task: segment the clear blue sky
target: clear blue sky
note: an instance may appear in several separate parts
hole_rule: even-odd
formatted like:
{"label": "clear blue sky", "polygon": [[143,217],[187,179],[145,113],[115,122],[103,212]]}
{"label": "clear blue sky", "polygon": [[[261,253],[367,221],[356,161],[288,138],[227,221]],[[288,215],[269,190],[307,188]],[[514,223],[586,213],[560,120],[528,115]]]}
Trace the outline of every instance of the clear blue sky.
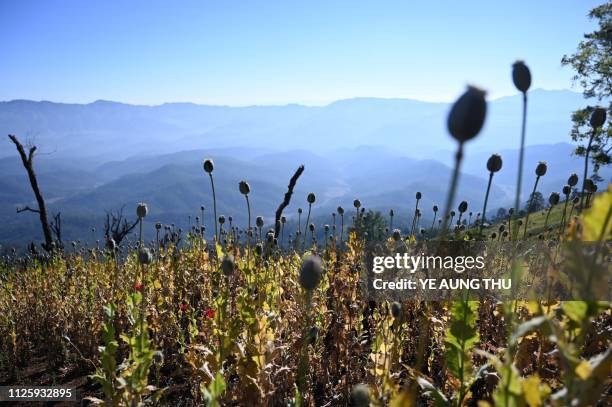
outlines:
{"label": "clear blue sky", "polygon": [[524,59],[532,69],[534,87],[550,89],[570,88],[571,70],[560,66],[561,55],[574,51],[583,34],[596,28],[586,16],[589,10],[604,1],[569,0],[397,1],[253,1],[137,1],[1,0],[0,8],[0,100],[25,99],[86,103],[99,99],[148,104],[176,101],[236,105],[298,102],[316,104],[357,96],[402,97],[439,101],[453,100],[469,82],[483,87],[494,97],[515,93],[510,78],[510,65],[516,58]]}

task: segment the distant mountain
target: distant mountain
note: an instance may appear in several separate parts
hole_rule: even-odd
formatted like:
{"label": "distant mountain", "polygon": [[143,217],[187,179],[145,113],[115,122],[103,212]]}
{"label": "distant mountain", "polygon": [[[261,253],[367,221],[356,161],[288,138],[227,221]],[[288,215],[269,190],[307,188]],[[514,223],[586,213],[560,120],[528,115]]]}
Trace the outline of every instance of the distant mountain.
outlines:
{"label": "distant mountain", "polygon": [[[102,101],[84,105],[24,101],[0,102],[0,129],[36,143],[40,150],[34,162],[50,212],[62,212],[65,239],[100,240],[105,211],[125,207],[125,212],[131,219],[137,202],[146,201],[151,210],[147,222],[175,223],[185,229],[194,224],[201,205],[206,206],[205,223],[210,230],[213,224],[210,183],[201,166],[204,157],[215,159],[215,178],[219,215],[231,216],[243,226],[246,222],[246,205],[237,183],[244,178],[251,184],[253,216],[261,215],[272,225],[274,211],[285,193],[289,178],[301,163],[307,168],[299,181],[286,215],[294,221],[298,207],[307,208],[306,195],[314,191],[318,197],[312,211],[315,219],[329,219],[339,204],[351,212],[353,199],[360,198],[365,207],[382,211],[395,210],[398,224],[411,220],[416,190],[422,192],[423,223],[430,222],[434,203],[442,210],[452,170],[454,143],[446,133],[445,120],[449,104],[397,99],[357,98],[339,101],[323,107],[311,107],[296,105],[234,108],[222,106],[205,106],[185,103],[154,106],[138,106]],[[457,199],[469,201],[469,211],[480,212],[487,182],[486,161],[492,152],[501,153],[504,162],[503,169],[495,176],[489,204],[490,211],[513,203],[517,169],[521,106],[519,97],[512,96],[491,101],[483,134],[466,146]],[[552,190],[559,191],[571,172],[581,173],[581,159],[571,155],[574,146],[567,144],[570,112],[583,104],[582,96],[571,91],[530,91],[526,158],[522,202],[526,200],[533,185],[535,164],[546,160],[549,168],[538,189],[547,196]],[[15,214],[16,207],[34,202],[24,170],[12,144],[3,136],[0,145],[0,244],[20,244],[41,238],[36,215],[29,213]],[[612,176],[610,169],[603,169],[600,175],[608,182]]]}
{"label": "distant mountain", "polygon": [[[282,151],[302,149],[318,153],[324,153],[347,147],[377,144],[416,158],[439,158],[443,154],[450,158],[454,144],[447,134],[445,121],[450,105],[446,103],[435,103],[404,99],[356,98],[338,101],[322,107],[311,107],[299,105],[234,107],[199,105],[187,103],[171,103],[155,106],[132,105],[106,101],[97,101],[86,105],[20,100],[0,103],[0,131],[35,140],[41,151],[52,152],[61,157],[85,157],[105,161],[139,155],[155,155],[196,149],[243,148]],[[570,127],[570,113],[585,104],[581,94],[568,91],[535,90],[529,93],[528,145],[556,143],[567,140]],[[491,101],[483,133],[468,148],[473,152],[516,148],[520,128],[521,106],[520,96],[510,96]],[[1,138],[0,157],[11,154],[6,140]]]}

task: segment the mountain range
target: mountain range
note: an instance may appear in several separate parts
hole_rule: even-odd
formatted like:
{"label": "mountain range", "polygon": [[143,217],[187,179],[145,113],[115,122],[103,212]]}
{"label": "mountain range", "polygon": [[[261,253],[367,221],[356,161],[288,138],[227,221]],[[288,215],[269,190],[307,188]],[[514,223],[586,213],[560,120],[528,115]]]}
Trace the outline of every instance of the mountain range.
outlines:
{"label": "mountain range", "polygon": [[[251,184],[253,215],[263,215],[268,224],[272,222],[274,210],[283,197],[289,178],[301,163],[307,168],[299,181],[287,215],[292,220],[298,207],[307,208],[306,193],[315,191],[317,198],[312,214],[323,222],[331,222],[330,214],[339,204],[352,211],[352,200],[359,197],[366,207],[387,212],[392,207],[398,215],[398,225],[412,218],[415,191],[421,191],[424,221],[430,221],[432,204],[442,206],[453,166],[454,141],[445,132],[445,119],[450,104],[398,99],[360,98],[340,101],[321,107],[295,105],[234,107],[174,103],[155,106],[139,106],[103,101],[83,105],[19,100],[0,103],[0,129],[37,145],[39,149],[35,164],[42,190],[52,212],[61,211],[66,239],[92,240],[100,237],[104,212],[125,206],[129,219],[137,202],[146,201],[150,208],[149,222],[175,223],[185,228],[194,223],[201,204],[206,207],[205,224],[212,226],[210,181],[202,169],[202,159],[214,159],[218,214],[230,215],[242,225],[246,220],[246,205],[238,190],[238,182],[244,178]],[[505,159],[503,169],[495,175],[489,209],[512,205],[517,170],[521,104],[519,96],[509,96],[488,103],[488,116],[482,134],[467,145],[457,200],[468,200],[472,212],[480,212],[487,182],[486,159],[495,151]],[[570,112],[586,104],[581,95],[572,91],[530,91],[523,201],[527,198],[535,178],[533,172],[538,161],[547,161],[549,169],[538,189],[546,195],[554,190],[559,191],[571,172],[581,173],[581,159],[572,155],[574,146],[569,144]],[[5,246],[41,238],[36,215],[29,213],[15,214],[15,207],[32,203],[33,195],[14,147],[5,136],[0,141],[0,221],[4,226],[0,231],[0,242]],[[612,173],[605,168],[600,174],[607,183]]]}

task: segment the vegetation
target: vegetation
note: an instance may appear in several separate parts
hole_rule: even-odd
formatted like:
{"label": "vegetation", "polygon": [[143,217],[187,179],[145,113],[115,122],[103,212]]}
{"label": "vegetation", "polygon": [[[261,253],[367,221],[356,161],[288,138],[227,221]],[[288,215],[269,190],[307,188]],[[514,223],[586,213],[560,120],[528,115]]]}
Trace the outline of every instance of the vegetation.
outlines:
{"label": "vegetation", "polygon": [[[588,295],[603,288],[596,286],[595,275],[609,276],[609,268],[600,267],[612,238],[612,187],[597,193],[596,183],[584,176],[576,197],[570,195],[580,178],[571,173],[567,184],[548,198],[548,209],[536,187],[547,170],[545,162],[537,165],[533,189],[522,214],[518,207],[522,175],[522,151],[515,207],[498,212],[498,221],[489,226],[486,207],[494,173],[501,169],[502,157],[493,154],[485,166],[489,177],[482,214],[473,215],[468,202],[455,200],[465,145],[479,134],[486,117],[485,91],[469,86],[449,113],[447,126],[458,147],[444,212],[433,206],[433,224],[421,225],[421,192],[417,192],[411,226],[393,230],[394,210],[389,210],[389,223],[381,213],[366,209],[358,198],[350,209],[339,207],[326,224],[316,223],[310,214],[317,201],[315,193],[297,199],[309,206],[303,224],[301,207],[293,230],[283,214],[304,167],[298,167],[268,231],[263,216],[256,216],[253,224],[250,197],[258,192],[243,180],[234,189],[245,197],[246,226],[217,213],[213,160],[205,159],[203,169],[210,179],[215,229],[207,233],[198,218],[190,231],[147,221],[148,205],[138,203],[135,222],[128,222],[121,211],[108,215],[105,247],[63,249],[59,220],[52,234],[32,165],[32,148],[28,158],[15,137],[14,142],[31,177],[45,235],[43,254],[33,246],[27,256],[6,255],[0,264],[0,384],[62,384],[78,386],[80,395],[92,403],[112,406],[161,405],[222,405],[487,406],[580,406],[609,404],[609,375],[612,370],[611,303]],[[555,251],[565,243],[596,242],[592,252],[573,251],[538,266],[555,273],[562,261],[566,272],[575,277],[582,300],[562,301],[552,297],[529,301],[499,301],[492,296],[475,301],[466,289],[456,301],[374,301],[368,294],[362,278],[372,246],[391,251],[418,241],[521,241],[544,240]],[[531,73],[523,61],[513,64],[513,81],[524,97],[521,145],[526,141],[525,124]],[[517,281],[537,268],[533,262],[512,256],[512,261],[496,264],[496,271]],[[599,135],[606,119],[604,110],[592,109],[590,122],[592,139]],[[138,242],[130,246],[123,238],[138,226]],[[146,242],[142,233],[155,229],[156,241]]]}

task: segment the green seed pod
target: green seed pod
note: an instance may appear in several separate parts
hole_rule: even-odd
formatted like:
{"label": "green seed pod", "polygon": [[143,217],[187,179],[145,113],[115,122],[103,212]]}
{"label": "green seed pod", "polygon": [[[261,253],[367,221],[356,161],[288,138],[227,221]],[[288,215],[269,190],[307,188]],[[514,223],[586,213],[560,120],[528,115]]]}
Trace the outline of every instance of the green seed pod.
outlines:
{"label": "green seed pod", "polygon": [[580,198],[579,197],[575,197],[572,201],[573,204],[578,204],[580,202]]}
{"label": "green seed pod", "polygon": [[224,215],[220,215],[218,220],[221,225],[223,225],[225,222],[225,217]]}
{"label": "green seed pod", "polygon": [[536,175],[540,177],[545,175],[547,171],[547,164],[544,162],[539,162],[537,166],[535,171]]}
{"label": "green seed pod", "polygon": [[457,214],[456,213],[455,211],[451,211],[450,214],[451,217],[453,217]]}
{"label": "green seed pod", "polygon": [[460,213],[465,213],[467,211],[468,207],[468,203],[465,201],[463,201],[459,204],[458,209]]}
{"label": "green seed pod", "polygon": [[416,192],[416,199],[419,200],[423,197],[422,196],[421,192]]}
{"label": "green seed pod", "polygon": [[302,214],[303,212],[302,208],[298,208],[298,214]]}
{"label": "green seed pod", "polygon": [[314,193],[309,193],[307,197],[307,201],[309,204],[313,204],[315,202],[316,198],[316,197]]}
{"label": "green seed pod", "polygon": [[398,318],[401,316],[402,312],[402,307],[400,303],[398,302],[393,302],[391,305],[391,312],[393,317],[397,319]]}
{"label": "green seed pod", "polygon": [[511,217],[514,213],[514,208],[510,208],[508,211],[508,213]]}
{"label": "green seed pod", "polygon": [[255,253],[259,256],[261,256],[263,253],[263,245],[261,243],[257,243],[257,245],[255,247]]}
{"label": "green seed pod", "polygon": [[233,256],[234,255],[229,254],[225,256],[224,257],[221,264],[221,268],[223,272],[226,276],[232,275],[235,269],[235,260]]}
{"label": "green seed pod", "polygon": [[213,159],[205,159],[203,163],[203,168],[206,173],[212,173],[214,168],[214,164],[212,160]]}
{"label": "green seed pod", "polygon": [[433,205],[433,210],[434,214],[436,211],[437,213],[439,209],[437,205]]}
{"label": "green seed pod", "polygon": [[498,172],[502,167],[502,159],[500,155],[496,154],[492,154],[488,160],[487,163],[487,168],[489,172],[494,173]]}
{"label": "green seed pod", "polygon": [[313,231],[314,233],[315,227],[314,223],[310,223],[309,225],[309,229],[312,233]]}
{"label": "green seed pod", "polygon": [[501,224],[498,229],[499,232],[502,233],[505,231],[505,224]]}
{"label": "green seed pod", "polygon": [[393,232],[393,239],[396,241],[400,241],[401,239],[401,233],[400,229],[394,229]]}
{"label": "green seed pod", "polygon": [[309,255],[303,259],[302,264],[300,269],[299,280],[302,287],[306,290],[310,291],[315,289],[318,285],[322,277],[323,272],[323,268],[321,258],[316,255]]}
{"label": "green seed pod", "polygon": [[145,247],[141,247],[138,253],[138,258],[140,263],[144,265],[147,265],[151,263],[153,258],[151,251],[147,248]]}
{"label": "green seed pod", "polygon": [[593,129],[601,128],[604,124],[606,119],[606,111],[605,109],[600,107],[596,107],[593,111],[590,118],[590,124]]}
{"label": "green seed pod", "polygon": [[326,224],[324,226],[324,230],[326,233],[329,232],[330,227],[328,226],[330,225]]}
{"label": "green seed pod", "polygon": [[531,82],[531,76],[529,68],[524,64],[524,62],[519,60],[514,63],[512,71],[512,77],[515,87],[520,91],[524,93],[530,88]]}
{"label": "green seed pod", "polygon": [[244,180],[239,182],[239,189],[240,193],[244,195],[248,195],[250,192],[250,188],[249,184],[245,181]]}
{"label": "green seed pod", "polygon": [[361,207],[361,203],[359,199],[355,199],[353,203],[354,207],[358,209]]}
{"label": "green seed pod", "polygon": [[552,207],[553,206],[559,203],[560,197],[559,193],[555,192],[552,192],[549,197],[549,203]]}
{"label": "green seed pod", "polygon": [[343,215],[344,214],[344,210],[343,207],[339,206],[338,205],[337,212],[339,215]]}
{"label": "green seed pod", "polygon": [[162,224],[158,222],[155,224],[155,229],[158,230],[160,230],[162,226]]}
{"label": "green seed pod", "polygon": [[570,187],[577,185],[579,179],[577,174],[574,173],[569,176],[567,183]]}
{"label": "green seed pod", "polygon": [[256,226],[260,228],[264,226],[264,220],[262,216],[257,216],[256,219]]}
{"label": "green seed pod", "polygon": [[137,207],[137,211],[136,211],[138,219],[142,219],[146,217],[148,210],[146,203],[139,203]]}
{"label": "green seed pod", "polygon": [[571,192],[571,188],[570,185],[565,185],[562,190],[563,194],[567,196],[569,196]]}
{"label": "green seed pod", "polygon": [[370,394],[368,386],[364,384],[358,384],[352,387],[351,394],[351,399],[353,407],[369,407],[370,403]]}
{"label": "green seed pod", "polygon": [[469,86],[465,93],[454,103],[448,116],[447,123],[448,131],[459,143],[463,143],[475,137],[481,130],[485,120],[487,108],[485,98],[485,92],[475,87]]}

